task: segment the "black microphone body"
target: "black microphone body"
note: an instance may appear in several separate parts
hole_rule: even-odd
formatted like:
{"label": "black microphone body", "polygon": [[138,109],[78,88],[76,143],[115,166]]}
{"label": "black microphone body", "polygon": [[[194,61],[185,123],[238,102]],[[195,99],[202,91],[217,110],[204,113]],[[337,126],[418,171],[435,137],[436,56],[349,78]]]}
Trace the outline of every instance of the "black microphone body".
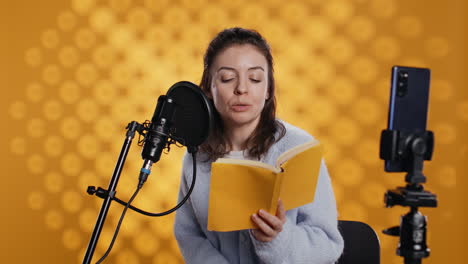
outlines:
{"label": "black microphone body", "polygon": [[166,146],[173,118],[175,112],[175,108],[173,100],[165,95],[161,95],[158,99],[158,102],[148,130],[145,136],[143,149],[141,154],[144,161],[140,172],[139,181],[139,185],[142,186],[151,172],[152,164],[157,162],[160,158],[163,150]]}

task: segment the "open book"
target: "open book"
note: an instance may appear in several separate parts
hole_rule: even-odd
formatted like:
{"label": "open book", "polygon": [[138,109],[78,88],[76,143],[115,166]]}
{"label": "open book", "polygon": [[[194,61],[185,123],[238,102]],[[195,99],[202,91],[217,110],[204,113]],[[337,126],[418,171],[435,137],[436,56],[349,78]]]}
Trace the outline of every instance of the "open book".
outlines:
{"label": "open book", "polygon": [[260,209],[264,209],[275,216],[279,197],[287,210],[298,207],[313,201],[323,153],[322,147],[319,142],[314,140],[297,146],[285,152],[279,156],[274,166],[257,161],[237,159],[220,158],[212,164],[208,217],[208,224],[207,229],[213,231],[231,231],[245,229],[256,228],[250,217]]}

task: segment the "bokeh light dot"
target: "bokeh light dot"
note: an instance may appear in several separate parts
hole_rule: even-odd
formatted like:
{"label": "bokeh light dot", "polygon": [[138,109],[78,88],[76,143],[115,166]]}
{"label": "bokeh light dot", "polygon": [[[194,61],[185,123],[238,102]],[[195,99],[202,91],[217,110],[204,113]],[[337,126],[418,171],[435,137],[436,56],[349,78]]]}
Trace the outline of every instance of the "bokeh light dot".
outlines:
{"label": "bokeh light dot", "polygon": [[431,97],[435,99],[436,100],[443,101],[447,101],[453,97],[454,91],[453,85],[448,81],[447,80],[437,79],[433,79],[435,80],[431,80],[431,88],[430,86],[431,93]]}
{"label": "bokeh light dot", "polygon": [[381,107],[378,105],[376,101],[371,98],[365,96],[361,96],[355,103],[353,107],[352,108],[352,113],[355,119],[363,123],[363,124],[370,125],[374,124],[378,119],[382,117]]}
{"label": "bokeh light dot", "polygon": [[68,190],[63,193],[61,201],[63,207],[67,212],[72,213],[77,213],[80,209],[82,206],[82,200],[83,195],[80,194],[73,190]]}
{"label": "bokeh light dot", "polygon": [[358,147],[356,149],[356,154],[360,161],[367,165],[376,165],[380,164],[381,160],[379,158],[378,160],[379,154],[379,148],[378,141],[373,139],[363,139],[358,143]]}
{"label": "bokeh light dot", "polygon": [[45,189],[49,191],[51,193],[57,193],[61,191],[63,187],[64,183],[63,176],[61,173],[54,171],[51,171],[47,172],[44,178],[44,183]]}
{"label": "bokeh light dot", "polygon": [[40,84],[36,82],[32,82],[26,86],[26,97],[32,102],[39,102],[44,96],[44,87]]}
{"label": "bokeh light dot", "polygon": [[94,33],[94,32],[87,28],[83,28],[79,30],[78,30],[75,36],[75,42],[78,47],[82,49],[88,49],[95,45],[96,41],[96,36]]}
{"label": "bokeh light dot", "polygon": [[383,199],[384,198],[380,199],[377,198],[383,197],[386,190],[385,186],[380,183],[374,182],[375,181],[366,180],[366,181],[362,183],[360,190],[360,196],[365,203],[369,208],[369,209],[376,208],[380,208],[384,206]]}
{"label": "bokeh light dot", "polygon": [[64,148],[64,145],[63,138],[58,136],[52,135],[53,136],[48,136],[47,139],[44,140],[44,149],[46,154],[50,157],[55,157],[59,156],[62,152]]}
{"label": "bokeh light dot", "polygon": [[121,250],[116,257],[116,263],[119,264],[138,264],[140,263],[138,255],[132,250],[127,248],[125,248]]}
{"label": "bokeh light dot", "polygon": [[334,177],[338,183],[347,186],[355,186],[359,184],[365,175],[364,176],[364,171],[357,161],[349,158],[343,158],[335,167],[335,172]]}
{"label": "bokeh light dot", "polygon": [[437,136],[437,142],[443,144],[449,144],[454,143],[457,137],[456,129],[454,124],[446,123],[439,123],[434,126],[434,132]]}
{"label": "bokeh light dot", "polygon": [[62,120],[60,128],[62,135],[67,139],[76,139],[81,133],[81,128],[82,124],[79,120],[72,116],[69,116]]}
{"label": "bokeh light dot", "polygon": [[460,119],[464,121],[468,121],[468,100],[464,100],[466,101],[462,101],[457,104],[457,114]]}
{"label": "bokeh light dot", "polygon": [[176,255],[172,252],[164,251],[159,251],[155,256],[152,263],[154,264],[165,263],[180,263],[180,261]]}
{"label": "bokeh light dot", "polygon": [[34,210],[38,210],[43,209],[45,202],[45,198],[43,193],[38,191],[34,191],[28,194],[27,200],[29,208],[33,209]]}
{"label": "bokeh light dot", "polygon": [[29,48],[25,53],[25,60],[28,65],[33,66],[33,67],[38,66],[42,63],[43,57],[40,49],[38,48]]}
{"label": "bokeh light dot", "polygon": [[137,236],[136,235],[133,239],[133,244],[136,251],[142,255],[146,256],[150,256],[154,254],[157,250],[159,246],[159,242],[157,236],[156,236],[150,232],[143,232]]}
{"label": "bokeh light dot", "polygon": [[67,175],[72,176],[76,176],[80,171],[82,167],[82,161],[79,156],[74,153],[67,153],[62,157],[61,162],[61,168],[63,172]]}
{"label": "bokeh light dot", "polygon": [[78,83],[86,87],[87,87],[94,83],[98,77],[98,73],[96,68],[93,64],[89,63],[85,63],[78,66],[75,76]]}
{"label": "bokeh light dot", "polygon": [[45,222],[47,227],[53,230],[57,230],[61,228],[64,224],[64,218],[63,213],[55,209],[50,209],[45,215]]}
{"label": "bokeh light dot", "polygon": [[455,167],[450,165],[445,165],[441,167],[441,168],[437,170],[437,174],[435,175],[438,179],[439,184],[447,188],[455,188],[457,183],[457,172]]}
{"label": "bokeh light dot", "polygon": [[99,7],[101,8],[94,9],[93,14],[89,17],[89,22],[93,30],[97,32],[104,32],[112,28],[112,26],[115,22],[115,18],[113,13],[112,10],[106,7]]}
{"label": "bokeh light dot", "polygon": [[76,83],[72,81],[66,81],[59,87],[59,91],[60,97],[64,102],[69,104],[72,103],[77,102],[80,97],[81,93],[80,92],[80,88],[77,83]]}
{"label": "bokeh light dot", "polygon": [[129,46],[128,44],[134,39],[133,32],[129,29],[128,25],[122,24],[117,24],[112,31],[108,32],[108,38],[110,45],[114,47],[118,50],[124,50]]}
{"label": "bokeh light dot", "polygon": [[324,10],[327,17],[331,18],[335,23],[337,23],[341,24],[351,20],[352,14],[353,16],[354,9],[353,5],[348,2],[350,1],[338,0],[330,0],[332,1],[327,1],[325,4],[325,10]]}
{"label": "bokeh light dot", "polygon": [[12,153],[19,155],[24,155],[26,152],[26,140],[22,137],[14,137],[10,142],[10,149]]}
{"label": "bokeh light dot", "polygon": [[86,158],[91,159],[95,158],[99,152],[99,147],[100,143],[96,138],[96,136],[87,134],[80,137],[77,143],[77,148],[80,155]]}
{"label": "bokeh light dot", "polygon": [[142,30],[148,27],[151,23],[151,14],[143,7],[136,7],[130,10],[129,11],[127,17],[127,21],[130,26],[137,30]]}
{"label": "bokeh light dot", "polygon": [[80,119],[87,122],[90,122],[96,119],[96,117],[100,114],[99,107],[93,99],[88,98],[81,100],[78,104],[77,110],[77,114]]}
{"label": "bokeh light dot", "polygon": [[65,248],[69,249],[70,250],[75,250],[79,248],[80,245],[81,247],[81,242],[82,238],[80,232],[74,229],[66,229],[63,233],[62,241]]}
{"label": "bokeh light dot", "polygon": [[[326,20],[325,17],[317,16],[313,16],[307,20],[310,21],[308,26],[301,29],[304,33],[306,39],[315,46],[320,45],[327,43],[327,39],[331,36],[334,30],[333,26],[330,21]],[[284,33],[276,37],[279,43],[284,43],[285,34]]]}
{"label": "bokeh light dot", "polygon": [[104,45],[100,46],[96,47],[98,48],[93,49],[93,62],[99,67],[108,69],[107,68],[115,63],[117,59],[116,53],[112,46]]}
{"label": "bokeh light dot", "polygon": [[27,110],[26,103],[22,101],[16,101],[12,103],[11,104],[9,108],[9,115],[13,118],[18,120],[22,119],[26,116]]}
{"label": "bokeh light dot", "polygon": [[74,11],[81,15],[84,15],[94,8],[96,3],[96,0],[72,0],[71,5]]}
{"label": "bokeh light dot", "polygon": [[32,154],[27,160],[27,167],[30,172],[34,174],[40,174],[44,172],[46,168],[46,161],[43,156],[42,156],[38,154]]}
{"label": "bokeh light dot", "polygon": [[49,29],[49,30],[44,31],[41,38],[43,46],[50,49],[56,48],[60,42],[59,37],[57,30],[53,29]]}
{"label": "bokeh light dot", "polygon": [[49,100],[44,104],[43,109],[44,115],[48,120],[53,121],[57,120],[61,117],[63,113],[63,109],[62,106],[59,101],[55,100]]}
{"label": "bokeh light dot", "polygon": [[80,55],[76,48],[71,46],[65,46],[59,50],[58,57],[59,61],[63,66],[67,67],[71,67],[76,65],[79,61]]}
{"label": "bokeh light dot", "polygon": [[353,219],[354,221],[358,221],[367,222],[368,220],[368,212],[360,202],[352,201],[353,200],[343,202],[341,206],[340,207],[340,216],[344,219]]}
{"label": "bokeh light dot", "polygon": [[347,146],[357,143],[358,139],[360,135],[360,129],[358,125],[353,120],[346,117],[339,117],[335,122],[330,128],[331,135],[336,142],[342,145]]}
{"label": "bokeh light dot", "polygon": [[448,42],[445,38],[441,37],[431,37],[425,42],[425,46],[427,54],[431,56],[436,58],[440,58],[445,56],[449,53],[450,49],[449,43]]}
{"label": "bokeh light dot", "polygon": [[64,11],[59,14],[57,19],[57,23],[60,29],[64,31],[69,31],[73,29],[76,25],[77,24],[77,20],[75,15],[73,12],[69,11]]}
{"label": "bokeh light dot", "polygon": [[[109,0],[109,6],[115,11],[120,12],[128,10],[132,1],[133,0]],[[154,1],[157,5],[158,0]],[[149,1],[145,0],[145,4]],[[161,8],[161,6],[158,6],[158,8]]]}
{"label": "bokeh light dot", "polygon": [[399,18],[396,24],[397,30],[400,35],[406,37],[415,37],[419,36],[422,32],[423,28],[422,24],[418,18],[413,16],[404,16],[400,18]]}
{"label": "bokeh light dot", "polygon": [[391,61],[395,59],[396,59],[400,52],[400,48],[398,42],[395,38],[388,36],[381,36],[379,37],[373,41],[373,46],[372,48],[376,58],[386,61]]}
{"label": "bokeh light dot", "polygon": [[356,96],[357,90],[356,86],[352,80],[345,77],[336,77],[336,78],[332,80],[329,86],[325,90],[327,95],[338,103],[343,104],[347,104],[353,101]]}
{"label": "bokeh light dot", "polygon": [[45,133],[46,128],[45,123],[42,119],[38,118],[32,118],[27,122],[26,127],[29,136],[36,138],[43,136]]}
{"label": "bokeh light dot", "polygon": [[349,35],[350,35],[352,39],[358,42],[365,42],[371,39],[375,34],[376,29],[374,24],[370,18],[363,16],[356,16],[351,20],[347,26],[347,31]]}
{"label": "bokeh light dot", "polygon": [[85,232],[89,232],[93,231],[94,225],[98,212],[96,212],[93,210],[89,208],[82,209],[79,215],[79,225],[82,231]]}
{"label": "bokeh light dot", "polygon": [[48,65],[43,69],[42,76],[43,80],[48,84],[53,85],[57,84],[61,79],[61,73],[60,68],[56,65]]}
{"label": "bokeh light dot", "polygon": [[378,18],[390,18],[395,13],[397,9],[397,5],[395,0],[374,0],[370,2],[370,12],[368,13],[372,14]]}
{"label": "bokeh light dot", "polygon": [[354,48],[353,46],[347,38],[341,37],[335,37],[331,42],[326,48],[327,55],[336,63],[340,65],[348,62],[353,58],[354,52]]}
{"label": "bokeh light dot", "polygon": [[378,66],[375,61],[368,57],[358,57],[350,63],[350,68],[349,68],[351,76],[353,76],[355,80],[365,84],[371,83],[376,80]]}

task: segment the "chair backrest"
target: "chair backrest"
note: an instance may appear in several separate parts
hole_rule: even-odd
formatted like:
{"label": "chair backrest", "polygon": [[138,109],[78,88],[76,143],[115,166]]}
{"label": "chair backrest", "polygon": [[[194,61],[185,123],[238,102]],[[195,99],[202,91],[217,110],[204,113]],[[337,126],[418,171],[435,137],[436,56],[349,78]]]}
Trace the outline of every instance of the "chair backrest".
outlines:
{"label": "chair backrest", "polygon": [[340,220],[338,223],[338,227],[344,240],[344,250],[342,255],[336,264],[380,264],[380,246],[378,237],[374,230],[368,225],[362,222]]}

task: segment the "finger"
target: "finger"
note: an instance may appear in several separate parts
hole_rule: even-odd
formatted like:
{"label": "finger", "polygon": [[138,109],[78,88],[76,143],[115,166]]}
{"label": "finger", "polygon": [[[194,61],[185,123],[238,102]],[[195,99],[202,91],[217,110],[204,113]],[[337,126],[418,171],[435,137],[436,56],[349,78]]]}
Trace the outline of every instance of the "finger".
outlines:
{"label": "finger", "polygon": [[264,234],[261,230],[257,229],[252,229],[252,234],[256,240],[263,242],[269,242],[273,240],[273,238]]}
{"label": "finger", "polygon": [[272,215],[269,213],[263,210],[260,210],[258,215],[273,229],[277,232],[279,232],[282,230],[283,222],[276,216]]}
{"label": "finger", "polygon": [[276,215],[280,220],[284,223],[286,219],[286,212],[284,206],[284,205],[281,199],[279,199],[278,202],[277,210]]}
{"label": "finger", "polygon": [[253,222],[257,225],[258,229],[263,232],[266,236],[274,236],[276,235],[276,231],[271,228],[258,214],[253,214],[252,217]]}

